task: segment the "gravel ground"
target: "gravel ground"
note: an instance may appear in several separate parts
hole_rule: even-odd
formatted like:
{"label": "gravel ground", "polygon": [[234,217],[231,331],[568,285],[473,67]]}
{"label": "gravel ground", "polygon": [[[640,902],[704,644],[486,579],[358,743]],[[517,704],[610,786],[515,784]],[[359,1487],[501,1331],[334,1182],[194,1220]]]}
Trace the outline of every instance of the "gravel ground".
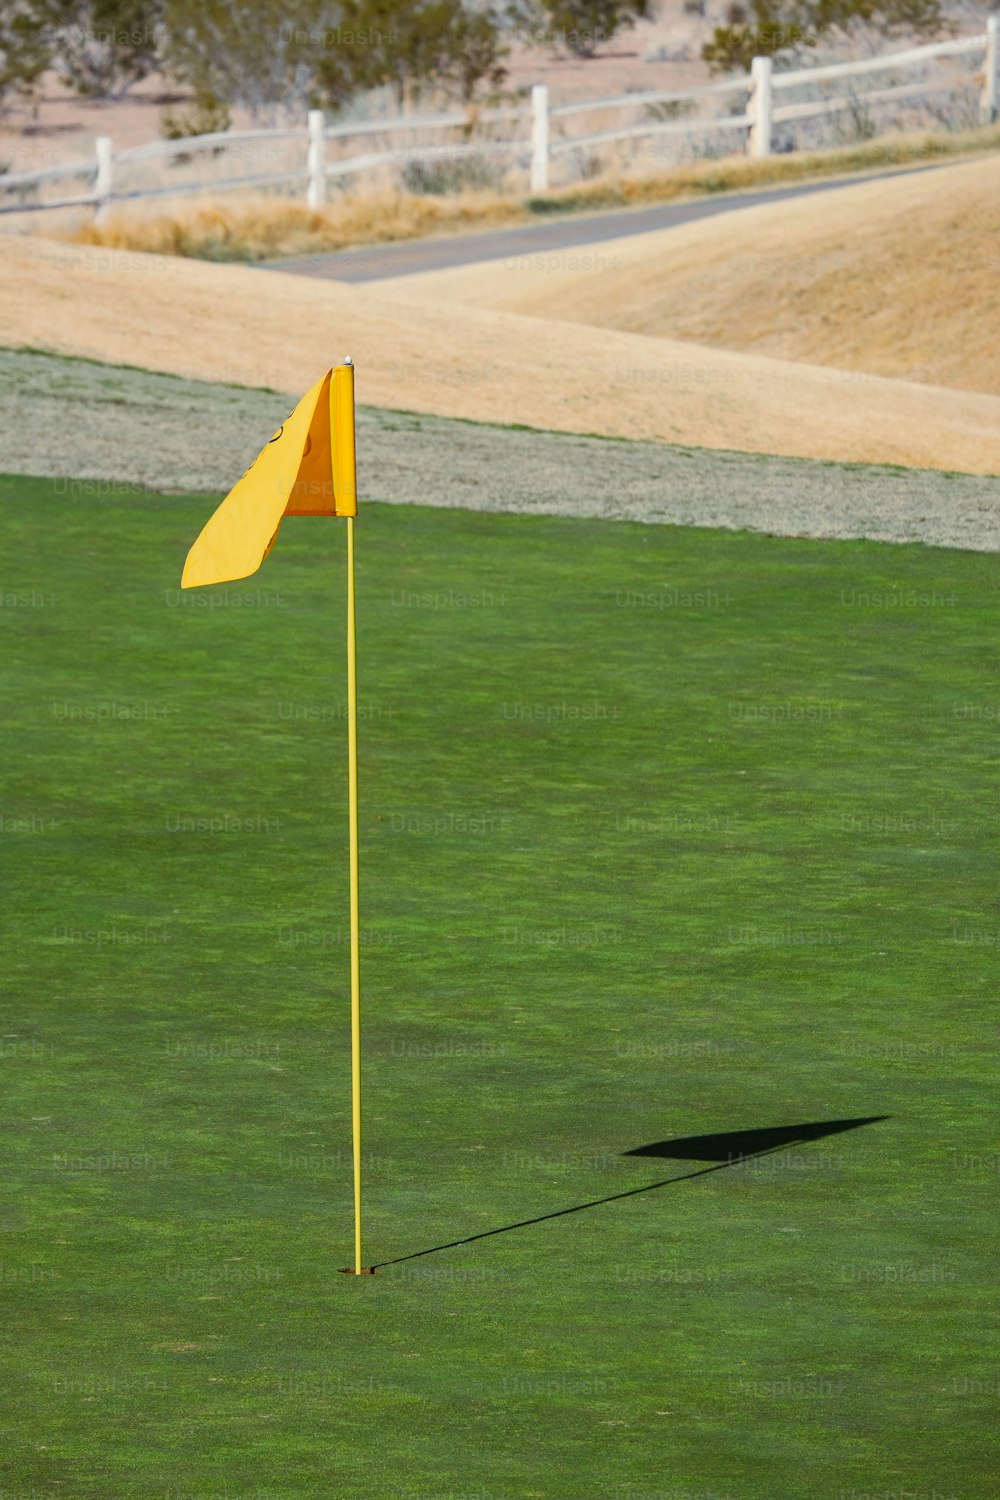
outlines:
{"label": "gravel ground", "polygon": [[[912,541],[984,551],[1000,551],[1000,479],[733,453],[498,427],[362,407],[358,414],[359,479],[362,497],[393,502],[746,529],[782,535]],[[226,491],[291,408],[287,395],[205,383],[36,353],[0,350],[0,470],[10,473],[132,482],[157,491]]]}

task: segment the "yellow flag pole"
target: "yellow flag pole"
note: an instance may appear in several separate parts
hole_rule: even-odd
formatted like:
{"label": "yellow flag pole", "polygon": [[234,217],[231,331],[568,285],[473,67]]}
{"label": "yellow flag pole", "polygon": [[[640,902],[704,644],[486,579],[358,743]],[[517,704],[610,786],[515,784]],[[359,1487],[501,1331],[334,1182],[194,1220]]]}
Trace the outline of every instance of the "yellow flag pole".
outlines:
{"label": "yellow flag pole", "polygon": [[355,1255],[354,1274],[363,1274],[361,1242],[361,1122],[359,868],[357,718],[357,677],[355,556],[356,474],[354,390],[354,369],[350,358],[335,369],[331,385],[334,491],[337,514],[345,516],[347,529],[347,649],[349,846],[352,1079],[352,1126],[355,1222]]}
{"label": "yellow flag pole", "polygon": [[350,847],[350,946],[351,980],[352,1082],[352,1120],[355,1216],[355,1274],[362,1273],[361,1240],[361,1110],[360,1029],[359,892],[357,736],[357,705],[354,516],[347,516],[347,616],[348,740]]}

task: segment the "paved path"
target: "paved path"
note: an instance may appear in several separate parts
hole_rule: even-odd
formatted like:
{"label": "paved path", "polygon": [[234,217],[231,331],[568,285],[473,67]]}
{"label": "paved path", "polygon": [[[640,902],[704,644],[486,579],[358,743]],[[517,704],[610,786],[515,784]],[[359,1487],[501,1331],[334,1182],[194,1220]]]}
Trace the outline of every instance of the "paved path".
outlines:
{"label": "paved path", "polygon": [[560,217],[551,221],[509,229],[450,236],[270,261],[260,268],[350,282],[371,281],[527,254],[545,254],[684,224],[723,213],[834,190],[863,181],[893,177],[914,171],[940,170],[944,163],[914,168],[903,168],[862,177],[840,178],[750,193],[734,193],[715,197],[591,215]]}

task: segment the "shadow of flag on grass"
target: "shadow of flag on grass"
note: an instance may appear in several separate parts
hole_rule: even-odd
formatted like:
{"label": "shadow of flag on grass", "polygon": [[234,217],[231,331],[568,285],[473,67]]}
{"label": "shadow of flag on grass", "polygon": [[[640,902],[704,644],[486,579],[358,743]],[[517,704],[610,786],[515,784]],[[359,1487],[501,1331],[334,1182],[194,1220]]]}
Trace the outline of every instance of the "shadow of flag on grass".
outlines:
{"label": "shadow of flag on grass", "polygon": [[830,1135],[881,1121],[888,1116],[872,1116],[716,1133],[683,1137],[634,1148],[623,1155],[714,1162],[727,1165],[749,1157],[759,1155],[796,1144],[811,1142]]}
{"label": "shadow of flag on grass", "polygon": [[675,1138],[631,1149],[622,1154],[627,1157],[651,1157],[711,1163],[697,1170],[520,1221],[378,1263],[377,1269],[500,1234],[645,1193],[732,1167],[743,1161],[782,1150],[792,1145],[812,1142],[828,1136],[882,1121],[890,1116],[880,1115],[779,1126],[755,1128]]}

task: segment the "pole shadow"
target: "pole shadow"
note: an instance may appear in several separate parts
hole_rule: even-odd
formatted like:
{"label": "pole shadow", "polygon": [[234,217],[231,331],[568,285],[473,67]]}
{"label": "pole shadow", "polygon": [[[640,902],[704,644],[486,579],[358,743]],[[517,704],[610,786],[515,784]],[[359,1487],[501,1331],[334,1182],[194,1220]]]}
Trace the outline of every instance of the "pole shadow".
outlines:
{"label": "pole shadow", "polygon": [[693,1171],[471,1235],[376,1264],[374,1270],[544,1222],[704,1176],[738,1165],[742,1161],[780,1151],[794,1144],[812,1142],[827,1136],[879,1122],[891,1117],[880,1115],[773,1127],[756,1128],[676,1138],[634,1148],[621,1154],[631,1157],[654,1157],[678,1160],[706,1161],[712,1164]]}

